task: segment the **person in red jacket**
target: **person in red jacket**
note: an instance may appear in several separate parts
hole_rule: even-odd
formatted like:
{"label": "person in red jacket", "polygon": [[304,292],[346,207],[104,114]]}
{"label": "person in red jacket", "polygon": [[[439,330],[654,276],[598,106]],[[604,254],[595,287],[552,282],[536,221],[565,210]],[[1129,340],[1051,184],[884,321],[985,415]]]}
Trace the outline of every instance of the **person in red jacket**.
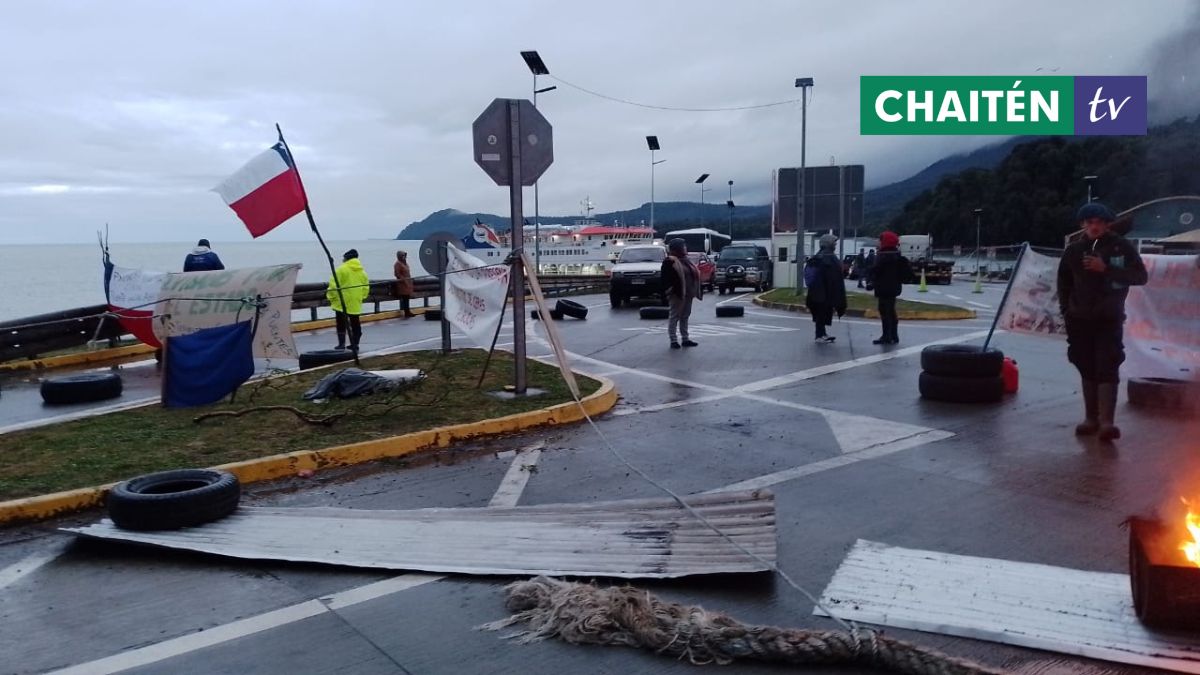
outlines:
{"label": "person in red jacket", "polygon": [[1077,218],[1086,236],[1068,246],[1060,261],[1057,278],[1059,304],[1066,323],[1069,360],[1080,372],[1086,419],[1074,429],[1077,435],[1097,434],[1102,441],[1110,441],[1121,437],[1114,420],[1119,388],[1119,369],[1125,358],[1123,342],[1124,308],[1129,287],[1148,283],[1148,273],[1135,247],[1118,234],[1112,232],[1113,213],[1101,203],[1091,202],[1078,211]]}

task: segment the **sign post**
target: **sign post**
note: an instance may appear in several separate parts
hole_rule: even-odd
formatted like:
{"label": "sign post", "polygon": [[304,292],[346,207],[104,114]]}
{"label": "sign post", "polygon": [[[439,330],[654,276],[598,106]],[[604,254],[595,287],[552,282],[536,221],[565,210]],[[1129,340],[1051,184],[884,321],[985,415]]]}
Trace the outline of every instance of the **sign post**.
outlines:
{"label": "sign post", "polygon": [[512,298],[514,331],[514,394],[526,394],[526,341],[524,307],[525,286],[523,258],[523,216],[522,187],[536,182],[553,161],[552,127],[528,99],[495,99],[475,121],[472,128],[475,161],[498,185],[510,187],[510,234],[513,250]]}
{"label": "sign post", "polygon": [[446,274],[448,259],[447,247],[456,243],[459,239],[448,232],[437,232],[427,237],[420,246],[419,255],[422,266],[428,271],[432,271],[437,277],[439,281],[439,312],[441,312],[441,334],[442,352],[447,355],[451,350],[451,337],[450,326],[446,312]]}

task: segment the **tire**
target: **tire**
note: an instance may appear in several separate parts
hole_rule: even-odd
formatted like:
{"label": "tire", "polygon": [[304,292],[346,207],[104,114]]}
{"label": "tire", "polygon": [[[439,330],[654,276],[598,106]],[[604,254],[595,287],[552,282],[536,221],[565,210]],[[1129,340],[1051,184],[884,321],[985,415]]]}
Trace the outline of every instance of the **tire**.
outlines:
{"label": "tire", "polygon": [[1131,523],[1130,528],[1129,562],[1131,592],[1136,616],[1142,623],[1152,627],[1171,628],[1172,619],[1178,619],[1176,611],[1172,611],[1173,605],[1162,584],[1149,583],[1150,574],[1148,570],[1151,564],[1137,543],[1134,534],[1134,527]]}
{"label": "tire", "polygon": [[423,315],[426,321],[441,321],[442,317],[442,310],[439,308],[427,308]]}
{"label": "tire", "polygon": [[236,477],[228,472],[203,469],[188,469],[161,472],[137,477],[119,484],[109,492],[106,502],[108,515],[118,527],[136,530],[164,530],[198,525],[219,519],[233,512],[237,507],[240,496],[240,485]]}
{"label": "tire", "polygon": [[348,349],[329,349],[325,350],[318,350],[301,353],[299,359],[299,366],[301,370],[305,370],[321,366],[353,360],[355,355],[354,352]]}
{"label": "tire", "polygon": [[48,378],[41,383],[41,395],[45,403],[54,405],[79,403],[99,401],[119,397],[123,390],[123,381],[117,373],[109,372],[107,373],[94,373]]}
{"label": "tire", "polygon": [[530,314],[530,318],[533,320],[540,320],[539,311],[535,309],[536,310],[531,310]]}
{"label": "tire", "polygon": [[555,310],[550,310],[550,315],[553,320],[559,321],[563,320],[564,316],[562,312],[557,309],[553,309]]}
{"label": "tire", "polygon": [[610,293],[610,305],[613,309],[617,309],[621,307],[622,303],[622,299],[620,295],[614,293]]}
{"label": "tire", "polygon": [[1187,411],[1200,409],[1200,383],[1166,378],[1130,378],[1127,383],[1127,392],[1130,405],[1136,407]]}
{"label": "tire", "polygon": [[975,378],[999,376],[1002,371],[1004,356],[1003,352],[993,348],[983,351],[981,346],[956,344],[933,345],[921,350],[921,366],[924,371],[933,375],[948,377],[968,377]]}
{"label": "tire", "polygon": [[640,319],[647,320],[658,320],[667,319],[669,316],[669,309],[664,307],[650,306],[652,307],[642,307],[639,311]]}
{"label": "tire", "polygon": [[741,305],[718,305],[715,309],[716,317],[721,318],[729,318],[744,317],[745,307]]}
{"label": "tire", "polygon": [[984,377],[958,377],[938,375],[922,371],[919,377],[919,390],[921,397],[932,400],[959,403],[993,403],[1002,400],[1004,389],[1003,379],[1000,375]]}
{"label": "tire", "polygon": [[559,299],[556,304],[555,311],[563,315],[578,319],[586,319],[588,312],[588,308],[578,302],[566,299]]}

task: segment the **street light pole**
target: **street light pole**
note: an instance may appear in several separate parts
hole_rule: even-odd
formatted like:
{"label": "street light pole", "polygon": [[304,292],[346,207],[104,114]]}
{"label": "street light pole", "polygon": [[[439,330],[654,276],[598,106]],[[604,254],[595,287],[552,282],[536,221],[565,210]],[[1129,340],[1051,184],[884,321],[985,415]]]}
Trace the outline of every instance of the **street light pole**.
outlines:
{"label": "street light pole", "polygon": [[705,187],[704,183],[710,174],[704,173],[694,182],[700,185],[700,217],[699,221],[702,228],[705,224],[704,219],[704,213],[703,209],[704,203],[704,193],[711,190]]}
{"label": "street light pole", "polygon": [[[536,51],[522,51],[521,55],[533,74],[533,107],[537,108],[537,94],[555,90],[557,86],[552,86],[539,90],[537,86],[537,75],[548,75],[549,71]],[[535,233],[535,274],[540,273],[540,222],[538,181],[534,181],[535,217],[534,223]],[[524,243],[524,228],[520,234],[522,248]],[[517,246],[514,240],[512,248],[516,250]],[[516,235],[513,231],[512,236],[515,240]]]}
{"label": "street light pole", "polygon": [[1087,184],[1087,203],[1091,203],[1093,200],[1093,181],[1099,177],[1095,175],[1089,175],[1083,177]]}
{"label": "street light pole", "polygon": [[733,230],[732,229],[734,204],[732,198],[732,188],[734,183],[733,179],[728,181],[729,193],[729,197],[727,203],[729,210],[729,236],[732,241]]}
{"label": "street light pole", "polygon": [[813,77],[795,79],[795,87],[802,89],[802,125],[801,148],[800,187],[798,198],[799,202],[798,206],[796,276],[795,290],[797,295],[804,289],[803,270],[805,242],[805,217],[806,183],[805,177],[806,169],[806,116],[807,94],[808,89],[813,86]]}
{"label": "street light pole", "polygon": [[845,213],[844,176],[844,166],[839,165],[839,258],[844,259],[845,252],[844,247]]}
{"label": "street light pole", "polygon": [[667,160],[661,160],[655,161],[655,152],[660,149],[660,145],[657,136],[647,136],[646,140],[651,153],[651,189],[650,212],[650,223],[652,231],[655,227],[655,182],[654,177],[656,165]]}
{"label": "street light pole", "polygon": [[981,241],[980,237],[981,227],[980,225],[981,221],[982,208],[977,208],[973,210],[976,217],[976,282],[973,292],[978,293],[982,293],[980,264],[981,250]]}

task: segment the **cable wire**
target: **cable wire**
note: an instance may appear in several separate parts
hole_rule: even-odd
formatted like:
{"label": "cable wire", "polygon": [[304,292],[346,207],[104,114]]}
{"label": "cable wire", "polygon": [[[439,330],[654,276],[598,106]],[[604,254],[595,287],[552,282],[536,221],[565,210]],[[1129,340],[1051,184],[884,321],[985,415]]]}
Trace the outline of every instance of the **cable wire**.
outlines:
{"label": "cable wire", "polygon": [[762,109],[792,104],[801,102],[801,99],[791,99],[761,104],[742,106],[720,107],[683,107],[665,106],[643,103],[604,94],[572,83],[550,74],[550,78],[566,86],[596,97],[613,102],[648,109],[667,111],[690,112],[723,112],[753,110]]}

